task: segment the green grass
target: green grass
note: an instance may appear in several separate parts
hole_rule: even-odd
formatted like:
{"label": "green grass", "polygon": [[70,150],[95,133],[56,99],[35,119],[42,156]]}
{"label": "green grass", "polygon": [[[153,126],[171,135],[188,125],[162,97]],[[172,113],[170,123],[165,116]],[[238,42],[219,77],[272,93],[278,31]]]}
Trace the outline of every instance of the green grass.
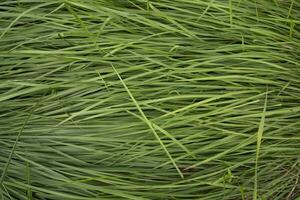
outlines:
{"label": "green grass", "polygon": [[214,200],[218,199],[233,200],[300,200],[300,194],[300,34],[300,2],[296,0],[140,0],[9,0],[0,2],[0,200],[99,200],[130,199],[134,200],[183,199]]}

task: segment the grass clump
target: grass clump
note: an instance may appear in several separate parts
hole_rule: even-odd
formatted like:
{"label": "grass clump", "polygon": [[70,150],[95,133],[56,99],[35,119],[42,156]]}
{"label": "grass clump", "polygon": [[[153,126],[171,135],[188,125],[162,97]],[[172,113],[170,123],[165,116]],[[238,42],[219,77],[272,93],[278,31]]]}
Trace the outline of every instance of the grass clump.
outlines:
{"label": "grass clump", "polygon": [[204,200],[227,199],[291,200],[300,198],[299,174],[300,156],[300,87],[300,2],[296,0],[258,0],[254,1],[234,0],[213,0],[209,1],[193,0],[50,0],[13,0],[0,2],[0,147],[1,199],[16,200],[63,200],[130,199],[135,200],[170,199],[198,199]]}

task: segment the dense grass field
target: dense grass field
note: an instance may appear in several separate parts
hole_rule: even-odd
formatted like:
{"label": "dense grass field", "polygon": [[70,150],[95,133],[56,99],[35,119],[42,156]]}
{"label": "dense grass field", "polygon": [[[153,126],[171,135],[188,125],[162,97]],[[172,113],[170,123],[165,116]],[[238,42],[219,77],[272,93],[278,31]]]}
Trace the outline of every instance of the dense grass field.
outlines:
{"label": "dense grass field", "polygon": [[295,0],[0,0],[0,200],[176,200],[300,200],[300,0]]}

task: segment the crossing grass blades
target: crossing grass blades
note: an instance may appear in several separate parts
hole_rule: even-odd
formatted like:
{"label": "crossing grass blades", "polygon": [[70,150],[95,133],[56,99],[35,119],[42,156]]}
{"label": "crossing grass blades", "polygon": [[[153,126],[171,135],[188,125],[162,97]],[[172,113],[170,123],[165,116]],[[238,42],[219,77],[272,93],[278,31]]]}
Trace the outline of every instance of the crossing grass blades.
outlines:
{"label": "crossing grass blades", "polygon": [[300,200],[300,1],[294,0],[119,0],[2,0],[0,6],[0,200],[107,200],[127,199],[136,200],[183,199],[214,200],[218,199],[233,200]]}

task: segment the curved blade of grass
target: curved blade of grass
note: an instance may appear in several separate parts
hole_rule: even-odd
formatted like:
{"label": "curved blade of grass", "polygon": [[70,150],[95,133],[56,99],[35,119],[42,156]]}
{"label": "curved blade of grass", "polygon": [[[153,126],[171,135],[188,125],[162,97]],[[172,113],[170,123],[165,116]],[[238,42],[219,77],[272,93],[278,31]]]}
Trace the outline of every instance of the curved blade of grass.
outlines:
{"label": "curved blade of grass", "polygon": [[258,163],[260,151],[261,142],[263,137],[265,123],[265,119],[267,106],[267,93],[268,95],[267,91],[266,93],[263,110],[261,118],[259,125],[259,126],[256,138],[257,140],[256,150],[255,167],[254,183],[253,200],[257,200],[258,196]]}
{"label": "curved blade of grass", "polygon": [[136,100],[123,80],[113,65],[112,66],[112,67],[128,94],[134,103],[136,107],[145,121],[159,143],[162,147],[169,158],[177,171],[181,178],[185,178],[184,177],[180,169],[179,168],[171,155],[155,130],[152,125],[148,118],[146,116]]}

